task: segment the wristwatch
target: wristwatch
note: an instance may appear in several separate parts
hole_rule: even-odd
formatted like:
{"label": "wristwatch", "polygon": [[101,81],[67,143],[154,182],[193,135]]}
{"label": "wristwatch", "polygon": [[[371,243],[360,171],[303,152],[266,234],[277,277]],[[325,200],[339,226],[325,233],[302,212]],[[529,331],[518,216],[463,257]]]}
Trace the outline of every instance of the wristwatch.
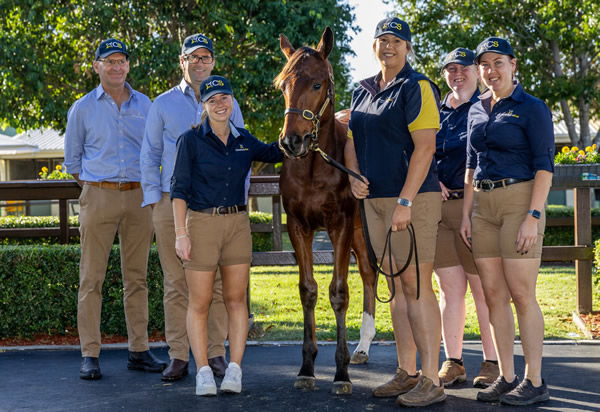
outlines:
{"label": "wristwatch", "polygon": [[540,219],[541,217],[541,213],[540,211],[535,209],[530,209],[532,210],[528,210],[528,215],[530,215],[536,219]]}
{"label": "wristwatch", "polygon": [[412,206],[412,202],[409,200],[405,198],[398,198],[397,201],[398,204],[402,206],[409,207],[411,207]]}

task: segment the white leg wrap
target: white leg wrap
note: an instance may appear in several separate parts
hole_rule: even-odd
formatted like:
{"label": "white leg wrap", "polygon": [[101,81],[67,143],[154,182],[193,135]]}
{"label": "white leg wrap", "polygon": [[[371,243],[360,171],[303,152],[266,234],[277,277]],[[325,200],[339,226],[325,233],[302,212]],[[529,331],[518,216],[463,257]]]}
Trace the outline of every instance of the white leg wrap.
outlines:
{"label": "white leg wrap", "polygon": [[363,312],[362,322],[360,330],[360,341],[357,347],[356,346],[355,352],[363,352],[368,355],[369,353],[370,345],[372,341],[375,336],[376,330],[375,332],[374,317],[366,312]]}

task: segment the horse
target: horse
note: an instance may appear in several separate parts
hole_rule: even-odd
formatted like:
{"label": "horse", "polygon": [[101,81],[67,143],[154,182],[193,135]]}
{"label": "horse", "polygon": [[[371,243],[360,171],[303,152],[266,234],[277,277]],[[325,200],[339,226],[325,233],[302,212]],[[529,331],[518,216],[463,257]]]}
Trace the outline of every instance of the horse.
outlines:
{"label": "horse", "polygon": [[[287,218],[288,231],[299,265],[299,287],[304,319],[303,361],[294,386],[299,389],[313,390],[315,386],[314,363],[318,350],[316,341],[314,308],[316,303],[318,287],[313,275],[313,263],[312,244],[315,230],[325,228],[331,240],[334,251],[334,261],[332,278],[329,287],[329,299],[335,313],[337,338],[335,358],[336,370],[332,390],[334,394],[351,394],[352,386],[348,373],[348,363],[365,363],[368,359],[368,353],[371,342],[375,335],[374,319],[375,313],[375,287],[376,275],[369,262],[367,247],[362,230],[358,202],[351,193],[348,175],[328,164],[315,150],[319,148],[337,161],[343,163],[345,142],[347,138],[347,125],[336,119],[334,105],[334,84],[332,70],[328,57],[334,45],[333,33],[328,26],[324,31],[317,48],[303,47],[295,49],[285,35],[280,35],[280,47],[287,60],[286,65],[274,80],[274,85],[283,92],[286,108],[283,128],[279,138],[279,144],[285,155],[280,176],[280,189]],[[364,290],[363,313],[359,345],[350,359],[346,337],[346,315],[349,298],[347,279],[351,247],[357,260]]]}

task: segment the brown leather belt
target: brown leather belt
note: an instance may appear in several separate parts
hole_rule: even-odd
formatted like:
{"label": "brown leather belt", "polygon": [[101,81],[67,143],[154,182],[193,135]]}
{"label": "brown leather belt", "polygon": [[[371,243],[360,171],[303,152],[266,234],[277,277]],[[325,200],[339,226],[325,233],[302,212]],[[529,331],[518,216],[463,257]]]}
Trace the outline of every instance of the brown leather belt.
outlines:
{"label": "brown leather belt", "polygon": [[198,212],[215,215],[220,215],[231,214],[246,211],[247,208],[246,205],[237,205],[235,206],[229,206],[231,207],[222,206],[204,209],[198,210]]}
{"label": "brown leather belt", "polygon": [[489,192],[496,188],[509,186],[510,185],[523,182],[528,180],[510,178],[507,178],[499,180],[493,181],[489,179],[477,180],[473,180],[473,184],[474,188],[480,189],[485,192]]}
{"label": "brown leather belt", "polygon": [[141,186],[140,182],[108,182],[110,181],[94,182],[86,181],[85,184],[96,186],[102,188],[122,191],[126,191],[140,188]]}

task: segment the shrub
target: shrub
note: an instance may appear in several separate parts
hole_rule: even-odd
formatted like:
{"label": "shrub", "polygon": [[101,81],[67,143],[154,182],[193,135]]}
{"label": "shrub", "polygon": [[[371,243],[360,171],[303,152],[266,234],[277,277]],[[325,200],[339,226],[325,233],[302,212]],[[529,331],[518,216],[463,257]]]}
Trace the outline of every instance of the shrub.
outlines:
{"label": "shrub", "polygon": [[[45,216],[41,217],[27,216],[6,216],[0,218],[0,228],[30,228],[53,227],[59,227],[59,218],[56,216]],[[49,237],[23,238],[6,238],[0,239],[0,245],[48,245],[59,244],[59,240],[58,236],[51,236]],[[272,251],[272,233],[252,233],[253,247],[253,251]],[[250,212],[249,217],[251,223],[268,223],[272,222],[272,215],[267,213],[259,212]],[[78,216],[69,216],[69,226],[74,227],[79,227]],[[79,244],[79,236],[71,236],[69,240],[69,244]],[[115,244],[118,244],[118,237],[115,237]]]}
{"label": "shrub", "polygon": [[[79,277],[80,247],[72,245],[51,245],[49,246],[8,246],[0,248],[0,337],[30,337],[35,333],[64,334],[77,328],[77,300]],[[121,276],[119,246],[114,246],[110,255],[103,290],[101,329],[103,333],[126,335],[126,329],[123,305],[123,289]],[[163,279],[157,251],[154,246],[150,251],[148,269],[149,331],[162,330],[164,325],[164,316],[162,300],[163,290]]]}
{"label": "shrub", "polygon": [[[545,230],[544,241],[544,246],[573,245],[574,243],[574,227],[549,227],[547,226]],[[558,217],[574,217],[574,208],[560,205],[548,205],[546,209],[546,214],[547,218]],[[592,226],[592,239],[596,239],[600,238],[600,226]],[[600,216],[600,208],[594,208],[590,211],[592,216]]]}

